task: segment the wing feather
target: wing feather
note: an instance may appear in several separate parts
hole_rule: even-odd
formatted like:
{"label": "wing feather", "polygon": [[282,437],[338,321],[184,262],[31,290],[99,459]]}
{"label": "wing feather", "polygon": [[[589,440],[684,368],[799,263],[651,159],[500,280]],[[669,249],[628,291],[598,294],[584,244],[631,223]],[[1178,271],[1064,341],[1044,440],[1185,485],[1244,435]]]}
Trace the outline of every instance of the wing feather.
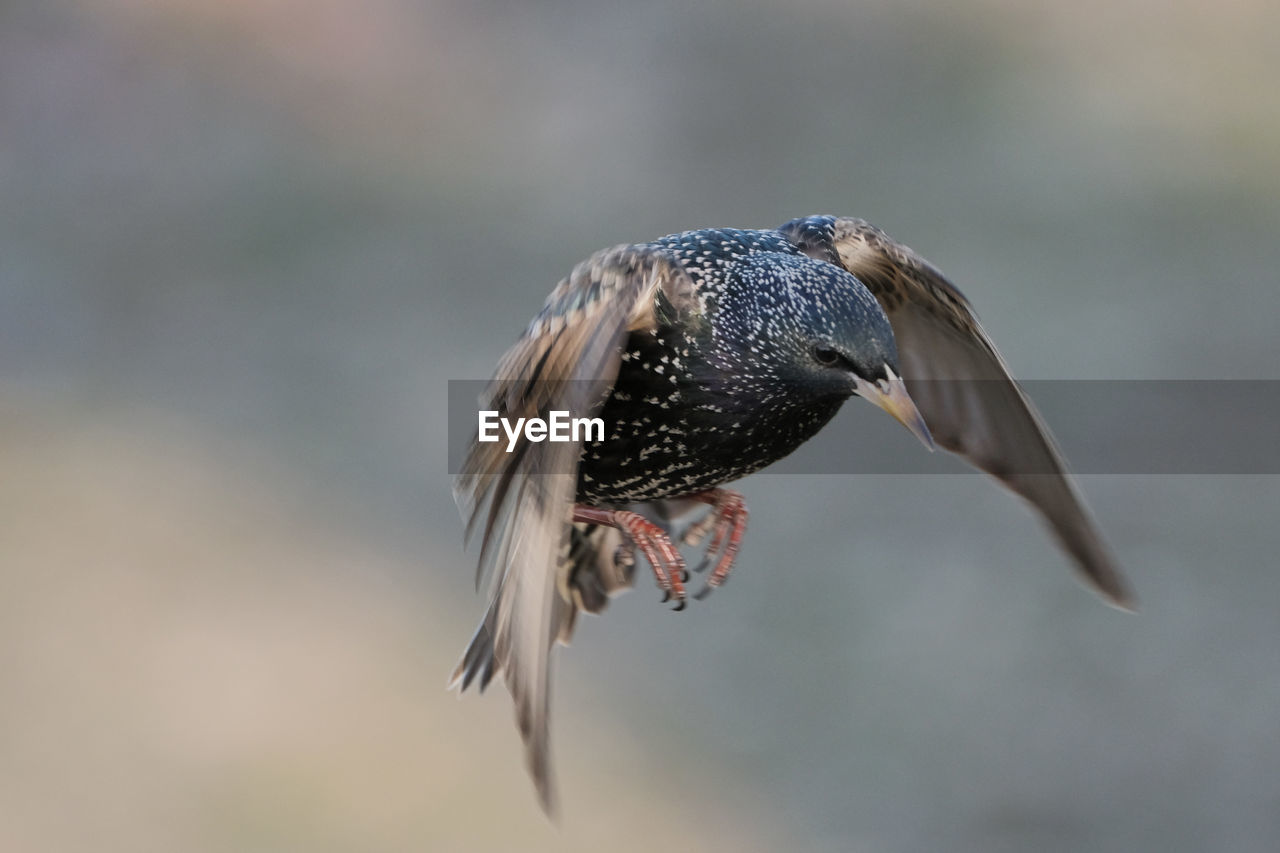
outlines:
{"label": "wing feather", "polygon": [[[979,323],[967,299],[929,263],[870,224],[856,219],[839,219],[823,223],[831,242],[819,250],[797,240],[802,249],[839,263],[873,291],[893,326],[903,377],[936,442],[992,476],[1026,500],[1042,515],[1054,534],[1073,559],[1084,579],[1114,605],[1131,610],[1134,598],[1095,521],[1078,492],[1050,432]],[[811,241],[815,247],[828,241]]]}
{"label": "wing feather", "polygon": [[[543,807],[552,814],[556,806],[549,762],[548,698],[550,650],[572,610],[556,584],[571,521],[581,443],[525,440],[522,434],[510,453],[505,442],[473,442],[453,488],[471,536],[484,520],[476,583],[487,587],[491,603],[485,620],[454,675],[454,684],[464,684],[479,672],[483,684],[493,673],[502,672],[515,703],[517,722],[526,745],[526,758]],[[568,411],[571,417],[590,417],[600,409],[615,381],[627,332],[653,326],[658,295],[685,313],[696,310],[693,282],[673,258],[653,246],[629,245],[602,251],[580,264],[557,286],[522,338],[505,354],[481,400],[481,408],[496,410],[505,418],[547,417],[551,410]]]}

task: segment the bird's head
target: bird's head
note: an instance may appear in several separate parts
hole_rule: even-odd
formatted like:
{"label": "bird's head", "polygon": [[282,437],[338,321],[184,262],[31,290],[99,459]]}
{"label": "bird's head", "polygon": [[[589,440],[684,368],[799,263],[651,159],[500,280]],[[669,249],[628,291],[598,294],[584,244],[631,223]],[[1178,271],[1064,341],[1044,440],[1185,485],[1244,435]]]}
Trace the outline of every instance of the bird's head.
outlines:
{"label": "bird's head", "polygon": [[932,451],[934,444],[924,421],[910,397],[898,369],[898,357],[892,326],[877,300],[858,279],[840,267],[807,257],[780,253],[756,253],[739,260],[727,274],[716,323],[716,350],[730,371],[742,377],[761,394],[781,392],[796,400],[841,400],[856,394],[886,410]]}

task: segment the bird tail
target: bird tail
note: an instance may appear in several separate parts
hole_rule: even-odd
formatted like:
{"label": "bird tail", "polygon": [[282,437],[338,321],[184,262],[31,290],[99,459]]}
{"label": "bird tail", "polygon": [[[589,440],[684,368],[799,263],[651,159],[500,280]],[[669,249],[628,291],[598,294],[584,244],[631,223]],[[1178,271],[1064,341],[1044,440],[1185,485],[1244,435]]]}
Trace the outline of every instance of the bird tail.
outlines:
{"label": "bird tail", "polygon": [[[632,585],[634,565],[616,560],[615,556],[622,541],[619,531],[614,528],[579,523],[574,525],[560,564],[557,586],[561,596],[556,603],[551,635],[561,645],[570,645],[578,611],[599,614],[607,607],[609,600]],[[482,693],[502,668],[496,660],[491,625],[496,618],[498,602],[495,598],[450,677],[448,688],[464,691],[474,683]]]}
{"label": "bird tail", "polygon": [[[616,559],[623,539],[618,529],[590,524],[574,523],[558,560],[556,593],[553,597],[548,636],[548,656],[557,643],[566,645],[570,642],[579,612],[598,614],[606,608],[610,598],[632,585],[634,563]],[[497,673],[507,674],[507,663],[493,641],[499,612],[500,596],[495,596],[484,618],[480,623],[451,676],[448,686],[463,692],[474,683],[482,693]],[[549,758],[540,744],[533,742],[533,733],[529,726],[520,725],[529,753],[529,768],[544,808],[551,812],[553,800]],[[549,684],[543,684],[540,696],[549,696]],[[546,680],[550,681],[550,666],[546,671]]]}

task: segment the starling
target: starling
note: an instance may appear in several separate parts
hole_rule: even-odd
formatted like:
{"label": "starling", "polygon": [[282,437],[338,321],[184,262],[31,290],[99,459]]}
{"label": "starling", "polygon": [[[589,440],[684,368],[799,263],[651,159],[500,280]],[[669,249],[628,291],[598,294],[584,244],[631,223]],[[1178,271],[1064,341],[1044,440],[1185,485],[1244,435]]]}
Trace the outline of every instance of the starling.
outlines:
{"label": "starling", "polygon": [[689,573],[673,540],[675,520],[697,505],[707,505],[706,514],[680,533],[691,547],[710,537],[698,569],[711,569],[697,598],[725,581],[748,522],[742,496],[720,487],[787,456],[826,424],[849,396],[861,396],[889,412],[932,450],[935,443],[998,479],[1040,513],[1088,583],[1116,607],[1131,607],[1131,594],[1068,474],[1049,432],[982,329],[965,297],[923,258],[863,220],[812,215],[772,230],[705,229],[601,251],[577,266],[555,289],[522,338],[503,357],[481,403],[509,418],[543,416],[554,410],[601,417],[605,433],[557,443],[517,435],[510,450],[502,443],[472,442],[454,487],[470,533],[482,531],[477,584],[489,579],[490,607],[452,676],[451,686],[483,688],[501,672],[512,695],[530,769],[544,811],[555,812],[548,746],[549,668],[553,644],[568,643],[578,612],[600,613],[611,596],[631,585],[638,549],[667,599],[683,609]]}

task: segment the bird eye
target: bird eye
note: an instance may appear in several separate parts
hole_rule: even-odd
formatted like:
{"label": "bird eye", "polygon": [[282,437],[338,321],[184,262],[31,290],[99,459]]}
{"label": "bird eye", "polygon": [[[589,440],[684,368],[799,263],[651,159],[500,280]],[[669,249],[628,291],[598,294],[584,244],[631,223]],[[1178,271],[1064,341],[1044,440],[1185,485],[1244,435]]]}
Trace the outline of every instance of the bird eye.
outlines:
{"label": "bird eye", "polygon": [[826,348],[815,348],[813,351],[813,357],[821,365],[830,367],[838,365],[844,361],[843,356],[838,352],[832,349]]}

